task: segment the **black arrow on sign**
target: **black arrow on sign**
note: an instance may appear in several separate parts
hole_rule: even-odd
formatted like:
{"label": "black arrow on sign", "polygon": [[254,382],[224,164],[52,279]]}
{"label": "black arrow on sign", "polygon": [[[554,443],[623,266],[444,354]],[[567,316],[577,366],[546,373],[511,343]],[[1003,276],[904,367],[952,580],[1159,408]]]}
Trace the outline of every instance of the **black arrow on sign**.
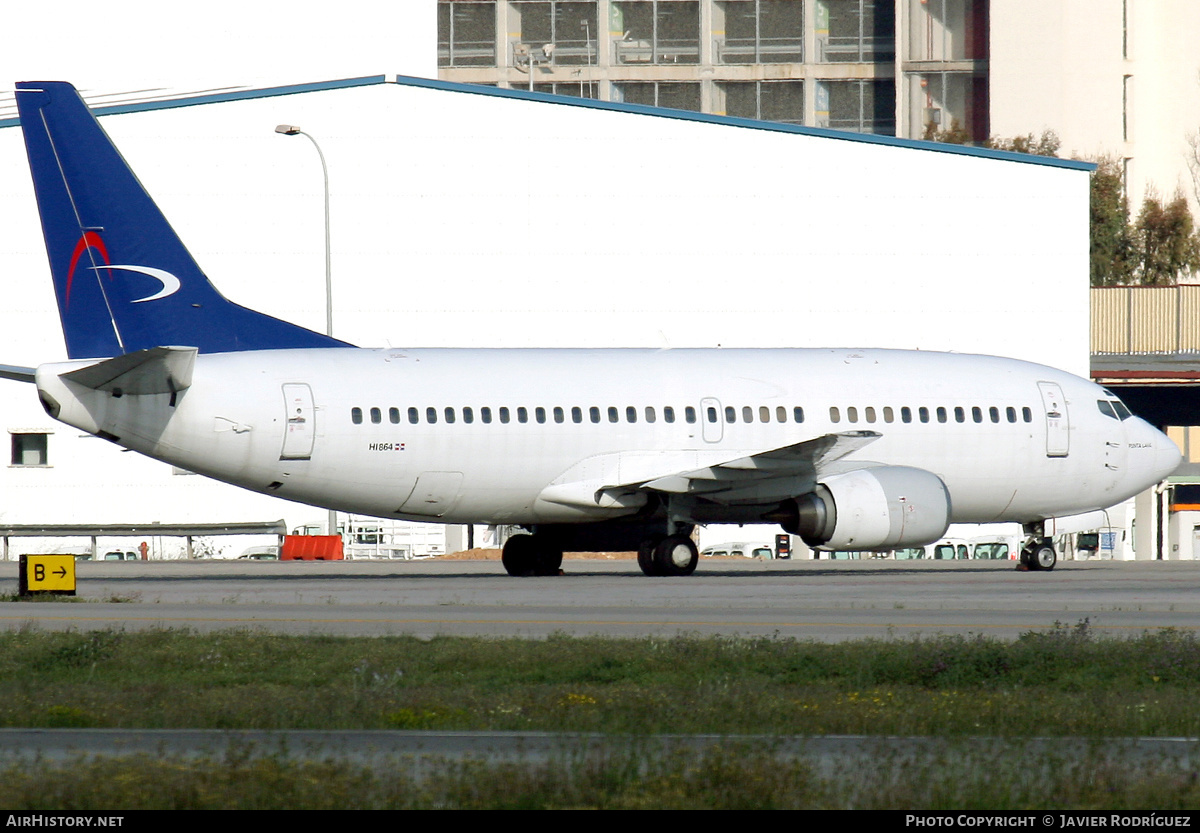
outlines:
{"label": "black arrow on sign", "polygon": [[67,572],[64,567],[60,567],[58,571],[52,571],[61,578],[66,576]]}

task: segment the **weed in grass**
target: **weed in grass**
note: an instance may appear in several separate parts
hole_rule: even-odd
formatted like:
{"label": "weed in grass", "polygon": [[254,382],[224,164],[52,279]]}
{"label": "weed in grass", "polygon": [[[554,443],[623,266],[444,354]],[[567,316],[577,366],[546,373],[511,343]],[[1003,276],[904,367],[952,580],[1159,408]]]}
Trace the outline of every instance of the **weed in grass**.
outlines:
{"label": "weed in grass", "polygon": [[26,596],[22,596],[17,593],[0,593],[0,602],[29,602],[58,603],[72,603],[86,601],[76,596],[46,592],[38,592]]}

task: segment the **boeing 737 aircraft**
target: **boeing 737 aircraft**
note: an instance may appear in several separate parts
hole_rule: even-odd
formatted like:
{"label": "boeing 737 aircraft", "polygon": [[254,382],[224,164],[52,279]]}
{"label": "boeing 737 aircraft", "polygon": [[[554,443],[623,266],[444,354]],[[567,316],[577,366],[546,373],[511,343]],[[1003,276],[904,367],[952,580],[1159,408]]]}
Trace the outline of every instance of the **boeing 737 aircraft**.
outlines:
{"label": "boeing 737 aircraft", "polygon": [[255,491],[346,512],[418,521],[519,525],[529,531],[506,542],[502,563],[514,575],[557,574],[563,551],[636,550],[647,575],[689,575],[698,555],[690,536],[695,524],[775,522],[820,550],[884,550],[932,543],[954,522],[1021,522],[1028,536],[1021,560],[1029,569],[1053,569],[1057,558],[1043,521],[1109,507],[1164,479],[1179,464],[1180,452],[1166,436],[1134,415],[1110,392],[1074,375],[1024,361],[984,356],[869,349],[361,349],[231,303],[211,285],[72,86],[61,82],[23,82],[17,100],[70,362],[0,368],[0,376],[35,383],[46,412],[60,421],[155,459]]}

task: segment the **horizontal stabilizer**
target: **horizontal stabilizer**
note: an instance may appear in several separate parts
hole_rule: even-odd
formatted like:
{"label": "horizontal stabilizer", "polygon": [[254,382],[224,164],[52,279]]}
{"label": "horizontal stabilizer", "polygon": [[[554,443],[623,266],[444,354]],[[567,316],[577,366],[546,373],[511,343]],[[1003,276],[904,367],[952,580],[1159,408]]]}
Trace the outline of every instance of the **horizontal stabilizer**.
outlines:
{"label": "horizontal stabilizer", "polygon": [[0,365],[0,378],[31,383],[35,382],[35,369],[31,368],[16,366]]}
{"label": "horizontal stabilizer", "polygon": [[187,389],[191,385],[193,368],[198,350],[194,347],[155,347],[116,357],[62,375],[63,379],[91,389],[131,395],[172,393]]}

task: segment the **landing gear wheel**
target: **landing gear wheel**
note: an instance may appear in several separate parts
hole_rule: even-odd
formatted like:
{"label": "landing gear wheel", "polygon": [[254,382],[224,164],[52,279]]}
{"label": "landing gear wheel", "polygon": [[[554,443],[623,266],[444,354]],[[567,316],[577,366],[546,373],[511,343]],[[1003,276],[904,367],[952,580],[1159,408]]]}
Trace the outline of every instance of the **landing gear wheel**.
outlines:
{"label": "landing gear wheel", "polygon": [[560,574],[563,554],[560,549],[543,544],[537,548],[535,557],[534,576],[555,576]]}
{"label": "landing gear wheel", "polygon": [[1057,559],[1056,552],[1052,544],[1046,543],[1035,546],[1031,567],[1036,570],[1041,570],[1046,571],[1053,570],[1056,565]]}
{"label": "landing gear wheel", "polygon": [[658,575],[669,576],[686,576],[694,572],[698,561],[698,551],[695,544],[689,537],[681,535],[672,535],[663,539],[654,547],[652,559]]}
{"label": "landing gear wheel", "polygon": [[665,575],[659,569],[655,561],[654,554],[657,547],[663,540],[663,536],[656,536],[642,542],[638,549],[637,562],[643,573],[648,576],[658,576]]}
{"label": "landing gear wheel", "polygon": [[1057,562],[1056,552],[1050,540],[1028,544],[1021,549],[1020,562],[1025,568],[1031,571],[1048,571],[1053,570]]}
{"label": "landing gear wheel", "polygon": [[524,577],[535,575],[535,570],[537,558],[537,543],[531,534],[518,534],[512,536],[505,542],[502,553],[502,563],[508,575]]}

